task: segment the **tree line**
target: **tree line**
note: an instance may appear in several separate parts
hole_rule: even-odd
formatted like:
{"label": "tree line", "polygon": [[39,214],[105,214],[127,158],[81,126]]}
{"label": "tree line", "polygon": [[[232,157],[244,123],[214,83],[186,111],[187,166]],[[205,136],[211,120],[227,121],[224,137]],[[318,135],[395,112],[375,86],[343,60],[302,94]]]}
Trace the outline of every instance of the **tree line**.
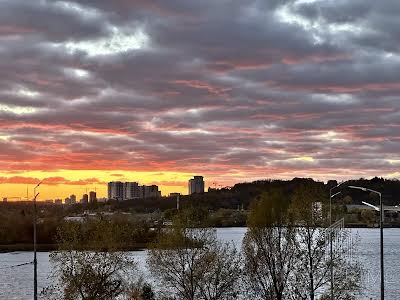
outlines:
{"label": "tree line", "polygon": [[[118,251],[118,240],[114,234],[115,230],[107,219],[97,220],[97,225],[89,234],[77,223],[68,223],[57,230],[59,249],[51,254],[51,260],[54,266],[54,284],[43,291],[42,295],[47,299],[59,299],[106,300],[110,299],[151,300],[217,300],[240,299],[330,299],[330,266],[334,267],[334,291],[335,299],[356,299],[360,296],[362,268],[353,254],[357,246],[357,239],[351,236],[329,231],[327,221],[326,198],[321,190],[313,185],[304,184],[297,187],[289,197],[278,187],[262,193],[252,202],[247,222],[248,226],[240,248],[232,243],[219,240],[214,229],[207,226],[207,217],[192,210],[179,211],[172,216],[173,222],[172,227],[156,230],[157,236],[149,245],[146,262],[149,274],[142,274],[135,261],[128,252]],[[331,259],[328,245],[331,237],[341,247],[336,247]]]}
{"label": "tree line", "polygon": [[[246,226],[246,213],[238,212],[242,209],[248,210],[254,198],[258,197],[263,193],[279,189],[285,199],[289,199],[295,190],[304,185],[311,186],[321,192],[324,196],[328,198],[330,188],[336,185],[336,180],[325,183],[305,178],[295,178],[291,180],[262,180],[249,183],[240,183],[233,186],[220,189],[211,189],[208,193],[181,197],[181,207],[187,209],[193,209],[210,213],[209,226],[219,227],[236,226]],[[56,247],[56,230],[63,222],[64,216],[80,215],[87,211],[94,213],[112,212],[117,213],[130,212],[136,220],[140,214],[158,214],[158,219],[168,219],[175,213],[176,199],[171,197],[148,199],[139,199],[119,202],[111,201],[107,203],[97,203],[85,205],[78,205],[67,206],[38,204],[39,217],[38,232],[38,241],[40,249],[52,249]],[[359,204],[363,201],[377,203],[378,199],[371,194],[355,190],[347,189],[345,185],[357,185],[377,190],[383,192],[383,201],[385,205],[399,205],[397,196],[400,192],[400,181],[380,178],[374,178],[369,180],[365,179],[351,180],[342,186],[340,195],[335,198],[334,213],[340,215],[347,215],[346,222],[355,226],[373,226],[377,223],[378,217],[374,212],[358,210],[352,213],[346,211],[346,204]],[[0,250],[27,250],[31,248],[33,232],[33,207],[31,203],[11,203],[0,203]],[[393,226],[400,226],[400,220],[398,214],[385,220]],[[152,216],[146,219],[152,221]],[[146,243],[147,238],[142,240]]]}

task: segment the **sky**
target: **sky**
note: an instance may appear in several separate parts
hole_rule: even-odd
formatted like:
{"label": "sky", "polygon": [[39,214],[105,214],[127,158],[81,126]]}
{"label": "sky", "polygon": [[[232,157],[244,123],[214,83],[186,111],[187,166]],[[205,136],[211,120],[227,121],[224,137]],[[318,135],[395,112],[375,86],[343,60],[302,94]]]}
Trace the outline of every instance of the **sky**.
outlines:
{"label": "sky", "polygon": [[219,0],[119,0],[53,1],[0,0],[0,197],[26,197],[26,188],[31,195],[36,182],[44,179],[39,198],[61,198],[96,188],[100,196],[106,196],[106,182],[113,180],[138,181],[143,184],[158,184],[164,195],[173,192],[187,193],[187,180],[194,175],[204,175],[207,186],[218,187],[259,179],[290,179],[294,177],[311,177],[320,180],[382,176],[388,178],[400,178],[400,18],[400,0],[346,0]]}

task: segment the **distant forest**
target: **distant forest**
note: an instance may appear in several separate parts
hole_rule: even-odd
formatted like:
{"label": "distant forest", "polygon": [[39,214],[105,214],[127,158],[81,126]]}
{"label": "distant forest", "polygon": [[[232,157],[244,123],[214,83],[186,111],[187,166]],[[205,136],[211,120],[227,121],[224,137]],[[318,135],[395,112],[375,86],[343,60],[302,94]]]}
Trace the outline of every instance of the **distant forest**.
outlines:
{"label": "distant forest", "polygon": [[[293,191],[298,187],[302,185],[311,185],[324,192],[327,200],[329,197],[329,190],[339,183],[333,180],[326,182],[316,181],[310,178],[295,178],[291,180],[262,180],[246,183],[240,183],[236,184],[232,187],[227,187],[220,189],[216,189],[210,188],[207,193],[182,196],[180,198],[180,203],[182,207],[189,206],[197,206],[214,210],[222,208],[229,209],[247,209],[253,200],[258,197],[261,193],[278,188],[282,190],[286,198],[281,201],[290,201]],[[385,205],[396,205],[400,204],[400,181],[375,177],[369,180],[365,179],[351,180],[347,181],[334,191],[342,193],[334,200],[339,204],[361,204],[362,201],[374,201],[374,196],[362,191],[349,189],[348,186],[352,185],[364,187],[376,190],[382,193],[383,201]],[[125,210],[133,207],[137,212],[150,212],[158,209],[162,211],[174,208],[176,204],[175,197],[164,197],[157,199],[138,199],[112,203],[113,208]]]}
{"label": "distant forest", "polygon": [[[234,186],[217,189],[210,188],[205,194],[180,195],[180,207],[200,207],[203,209],[216,210],[221,209],[248,209],[252,201],[264,192],[279,188],[284,196],[282,201],[290,201],[293,191],[301,185],[310,185],[322,192],[328,201],[330,188],[335,186],[339,183],[333,180],[326,182],[316,181],[310,178],[295,178],[291,180],[260,180],[252,182],[235,184]],[[157,211],[164,211],[176,208],[176,197],[162,197],[158,198],[137,199],[121,201],[110,201],[107,203],[103,203],[82,205],[78,204],[69,206],[52,205],[41,203],[40,206],[46,207],[46,211],[56,215],[80,213],[87,210],[128,211],[133,211],[137,213],[151,213]],[[334,191],[342,193],[334,199],[336,204],[361,204],[362,201],[376,201],[376,196],[370,194],[365,192],[348,188],[349,185],[360,186],[376,190],[382,193],[384,205],[388,205],[395,206],[400,204],[400,181],[396,179],[386,179],[376,177],[372,179],[366,179],[350,180],[345,182]],[[2,205],[3,209],[7,207],[10,208],[17,206],[19,210],[22,206],[14,203],[10,202]],[[24,204],[29,211],[29,202]]]}

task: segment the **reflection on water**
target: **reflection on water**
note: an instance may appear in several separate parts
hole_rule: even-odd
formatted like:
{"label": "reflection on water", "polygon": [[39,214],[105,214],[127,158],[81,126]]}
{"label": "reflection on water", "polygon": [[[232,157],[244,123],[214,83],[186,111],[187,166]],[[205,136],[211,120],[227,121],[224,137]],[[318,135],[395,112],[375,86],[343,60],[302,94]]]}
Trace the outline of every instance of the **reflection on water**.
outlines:
{"label": "reflection on water", "polygon": [[[29,252],[16,252],[0,254],[0,299],[15,300],[29,300],[33,298],[33,266],[29,265],[13,268],[8,268],[11,266],[22,264],[33,260],[33,253]],[[379,299],[380,274],[379,245],[379,229],[353,229],[352,232],[357,233],[360,237],[359,255],[362,263],[367,272],[365,276],[365,295],[368,295],[367,299]],[[385,229],[385,275],[386,291],[385,295],[387,299],[398,299],[397,284],[400,278],[400,264],[397,263],[400,256],[400,229]],[[49,261],[49,253],[46,252],[42,253],[38,253],[38,289],[39,291],[50,283],[51,265]],[[218,238],[225,241],[233,241],[239,248],[246,228],[223,228],[217,230]],[[146,251],[132,251],[132,255],[138,263],[140,268],[145,269]]]}

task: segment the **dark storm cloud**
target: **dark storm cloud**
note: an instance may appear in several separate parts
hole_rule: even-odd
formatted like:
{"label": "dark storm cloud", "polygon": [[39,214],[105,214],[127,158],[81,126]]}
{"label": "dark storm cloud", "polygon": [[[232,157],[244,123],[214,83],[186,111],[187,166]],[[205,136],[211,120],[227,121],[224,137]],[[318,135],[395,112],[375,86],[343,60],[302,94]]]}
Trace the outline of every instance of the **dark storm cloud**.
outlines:
{"label": "dark storm cloud", "polygon": [[[102,169],[107,170],[168,170],[203,173],[218,177],[222,174],[237,174],[237,180],[269,176],[285,177],[300,176],[316,176],[324,179],[335,173],[343,177],[354,175],[366,176],[395,174],[398,169],[400,132],[399,30],[397,14],[400,6],[396,1],[375,2],[371,1],[219,1],[146,1],[142,0],[132,1],[0,1],[0,142],[2,146],[0,158],[4,170]],[[138,32],[147,37],[138,43]]]}

